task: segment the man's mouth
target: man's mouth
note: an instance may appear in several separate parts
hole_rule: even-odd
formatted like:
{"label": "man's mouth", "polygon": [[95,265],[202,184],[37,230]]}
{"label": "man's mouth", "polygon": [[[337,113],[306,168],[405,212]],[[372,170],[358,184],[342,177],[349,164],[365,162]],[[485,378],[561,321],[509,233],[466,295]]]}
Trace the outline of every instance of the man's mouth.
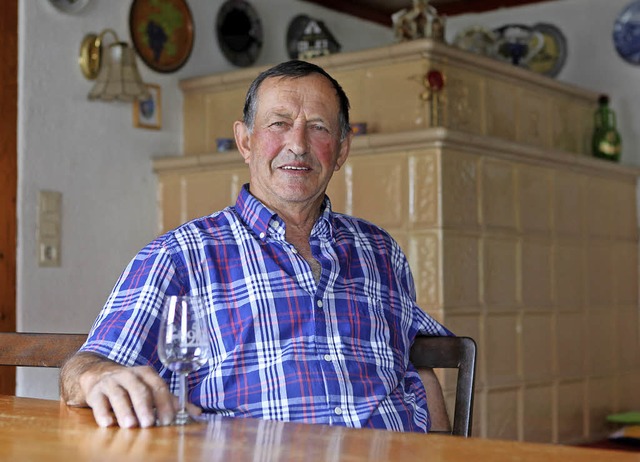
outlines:
{"label": "man's mouth", "polygon": [[310,169],[306,167],[292,166],[282,166],[284,167],[279,167],[284,170],[299,171],[306,171],[310,170]]}

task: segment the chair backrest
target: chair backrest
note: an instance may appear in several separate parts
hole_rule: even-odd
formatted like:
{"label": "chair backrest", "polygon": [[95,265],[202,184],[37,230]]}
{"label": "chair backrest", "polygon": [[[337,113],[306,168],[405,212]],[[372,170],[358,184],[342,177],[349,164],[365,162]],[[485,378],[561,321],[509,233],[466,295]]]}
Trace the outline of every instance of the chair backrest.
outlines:
{"label": "chair backrest", "polygon": [[472,424],[475,377],[476,343],[471,337],[438,337],[418,336],[415,341],[410,354],[411,361],[416,368],[453,368],[458,369],[456,388],[455,405],[452,429],[452,435],[471,436]]}
{"label": "chair backrest", "polygon": [[0,332],[0,366],[14,366],[59,368],[71,356],[78,350],[87,338],[87,334],[34,333]]}

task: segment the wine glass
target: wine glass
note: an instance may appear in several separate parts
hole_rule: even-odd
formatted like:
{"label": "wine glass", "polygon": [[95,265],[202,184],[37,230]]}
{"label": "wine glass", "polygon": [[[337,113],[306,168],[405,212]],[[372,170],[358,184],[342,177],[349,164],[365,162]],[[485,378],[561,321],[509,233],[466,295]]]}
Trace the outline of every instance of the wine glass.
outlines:
{"label": "wine glass", "polygon": [[202,297],[192,296],[173,296],[166,297],[163,303],[162,319],[160,327],[158,350],[159,358],[168,369],[178,374],[179,378],[179,387],[178,391],[179,403],[179,410],[173,423],[177,425],[183,425],[192,421],[186,410],[187,392],[186,378],[188,374],[200,368],[209,358],[210,350],[207,338],[204,319],[205,313],[205,305]]}

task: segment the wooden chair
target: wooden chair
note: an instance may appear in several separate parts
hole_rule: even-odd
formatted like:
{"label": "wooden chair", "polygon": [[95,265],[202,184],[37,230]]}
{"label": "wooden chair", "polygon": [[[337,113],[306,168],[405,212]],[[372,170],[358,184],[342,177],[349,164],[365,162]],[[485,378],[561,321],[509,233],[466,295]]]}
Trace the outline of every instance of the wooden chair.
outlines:
{"label": "wooden chair", "polygon": [[0,332],[0,366],[15,366],[60,368],[66,360],[78,350],[87,338],[87,334],[36,333]]}
{"label": "wooden chair", "polygon": [[472,426],[474,389],[475,379],[476,344],[474,340],[468,337],[436,337],[418,336],[415,341],[410,354],[411,361],[416,368],[453,368],[458,369],[452,430],[451,434],[466,437],[471,436]]}

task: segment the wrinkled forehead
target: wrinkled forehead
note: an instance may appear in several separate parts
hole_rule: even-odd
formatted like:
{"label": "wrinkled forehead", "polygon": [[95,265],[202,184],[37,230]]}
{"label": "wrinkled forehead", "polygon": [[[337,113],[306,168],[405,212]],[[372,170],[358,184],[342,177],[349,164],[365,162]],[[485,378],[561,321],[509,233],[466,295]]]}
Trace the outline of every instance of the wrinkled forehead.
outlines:
{"label": "wrinkled forehead", "polygon": [[265,79],[258,88],[256,101],[259,109],[260,103],[268,99],[273,103],[286,102],[283,100],[290,96],[292,97],[305,98],[310,101],[316,101],[329,105],[333,104],[337,114],[339,110],[339,98],[337,92],[329,80],[322,75],[317,73],[312,73],[305,76],[275,76]]}

